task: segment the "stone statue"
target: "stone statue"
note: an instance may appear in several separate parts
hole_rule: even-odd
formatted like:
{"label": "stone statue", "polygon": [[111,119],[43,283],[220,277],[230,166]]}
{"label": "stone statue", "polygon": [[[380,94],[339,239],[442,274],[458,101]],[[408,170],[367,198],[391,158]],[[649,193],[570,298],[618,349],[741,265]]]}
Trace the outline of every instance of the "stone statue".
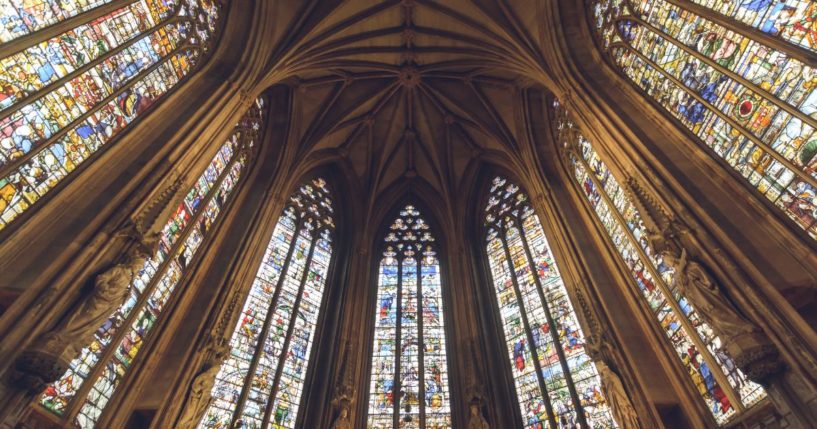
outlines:
{"label": "stone statue", "polygon": [[95,278],[93,290],[81,298],[77,306],[70,311],[72,312],[54,328],[42,336],[35,344],[33,348],[42,353],[52,354],[67,363],[78,355],[82,347],[92,342],[93,335],[124,301],[128,294],[130,285],[134,276],[144,266],[149,254],[136,247],[128,252],[124,262],[118,263]]}
{"label": "stone statue", "polygon": [[333,423],[330,429],[351,429],[352,427],[351,423],[349,420],[349,403],[346,401],[342,401],[340,407],[339,414]]}
{"label": "stone statue", "polygon": [[470,405],[470,413],[468,425],[468,429],[490,429],[489,424],[483,416],[480,410],[479,403],[477,402],[472,402]]}
{"label": "stone statue", "polygon": [[662,254],[665,262],[674,268],[675,273],[673,282],[681,294],[685,296],[698,312],[701,318],[709,324],[721,335],[727,339],[754,332],[757,330],[754,324],[743,317],[735,306],[721,291],[719,287],[712,279],[703,266],[693,260],[689,260],[686,250],[682,248],[679,256],[668,251]]}
{"label": "stone statue", "polygon": [[615,420],[623,429],[639,429],[640,427],[636,412],[629,398],[624,389],[623,383],[618,375],[611,369],[607,365],[604,361],[597,361],[596,366],[600,375],[602,388]]}
{"label": "stone statue", "polygon": [[230,351],[229,344],[227,341],[221,340],[214,346],[200,371],[191,382],[184,409],[176,427],[182,429],[195,428],[199,423],[212,400],[211,392],[215,383],[216,376],[220,369],[222,364],[227,357]]}

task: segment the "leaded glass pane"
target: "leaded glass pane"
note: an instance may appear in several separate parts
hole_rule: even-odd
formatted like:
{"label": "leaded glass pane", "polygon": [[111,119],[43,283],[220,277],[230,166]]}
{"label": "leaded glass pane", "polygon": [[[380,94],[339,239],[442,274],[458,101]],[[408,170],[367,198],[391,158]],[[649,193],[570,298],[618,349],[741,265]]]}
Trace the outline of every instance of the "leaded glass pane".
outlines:
{"label": "leaded glass pane", "polygon": [[334,217],[332,200],[325,181],[319,177],[301,186],[291,197],[276,226],[231,338],[231,354],[221,366],[211,393],[213,399],[198,427],[204,428],[252,427],[294,428],[296,422],[315,334],[326,285],[326,280],[333,249]]}
{"label": "leaded glass pane", "polygon": [[[812,236],[817,237],[817,76],[817,70],[792,55],[797,45],[814,51],[814,29],[817,7],[810,1],[749,1],[697,0],[693,2],[724,15],[718,20],[712,20],[667,0],[593,0],[594,21],[600,39],[612,62],[650,97],[665,108],[729,165]],[[740,28],[744,23],[783,40],[775,48]]]}
{"label": "leaded glass pane", "polygon": [[515,184],[503,177],[496,177],[491,184],[485,213],[486,249],[513,376],[525,428],[578,427],[583,420],[592,428],[612,428],[616,426],[601,390],[600,379],[595,365],[584,350],[584,337],[538,217],[534,212],[525,193]]}
{"label": "leaded glass pane", "polygon": [[653,313],[697,390],[718,423],[726,423],[740,410],[751,407],[766,396],[762,387],[750,381],[739,371],[720,340],[709,325],[701,320],[692,306],[673,286],[673,269],[663,262],[660,256],[653,254],[645,239],[647,235],[638,212],[631,203],[616,179],[598,155],[590,142],[582,136],[568,117],[565,109],[557,102],[553,103],[556,112],[560,142],[570,148],[568,155],[576,182],[610,237],[637,284],[641,295]]}
{"label": "leaded glass pane", "polygon": [[[104,7],[110,0],[7,0],[0,3],[0,43],[25,36],[24,43],[0,58],[0,200],[0,229],[4,228],[58,184],[82,163],[117,136],[200,64],[210,49],[221,7],[211,0],[135,0],[118,8]],[[49,27],[76,16],[81,22],[54,35]]]}
{"label": "leaded glass pane", "polygon": [[155,324],[159,321],[163,310],[170,301],[186,270],[219,217],[250,160],[249,151],[259,136],[264,108],[264,100],[258,99],[238,124],[232,136],[224,143],[187,194],[163,229],[158,245],[158,250],[133,279],[127,299],[97,331],[91,344],[81,350],[80,355],[70,363],[68,371],[56,382],[48,386],[38,402],[47,410],[84,428],[95,426],[120,383],[125,377]]}
{"label": "leaded glass pane", "polygon": [[436,254],[433,236],[428,225],[414,206],[408,205],[399,214],[387,233],[384,241],[386,246],[380,263],[368,411],[368,427],[381,429],[390,428],[451,428],[451,420],[443,303],[439,261]]}

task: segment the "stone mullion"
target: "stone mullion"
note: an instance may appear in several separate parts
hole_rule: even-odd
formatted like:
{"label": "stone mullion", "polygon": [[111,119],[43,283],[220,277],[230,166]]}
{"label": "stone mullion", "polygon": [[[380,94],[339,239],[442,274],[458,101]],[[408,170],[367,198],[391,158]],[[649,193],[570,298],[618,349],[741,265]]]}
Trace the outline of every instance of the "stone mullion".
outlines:
{"label": "stone mullion", "polygon": [[[312,231],[309,251],[304,266],[295,301],[292,308],[292,314],[290,317],[290,322],[281,351],[281,355],[277,366],[267,404],[264,414],[261,427],[264,428],[268,426],[271,416],[271,411],[277,395],[279,388],[280,381],[286,361],[286,357],[294,330],[300,305],[304,294],[305,285],[309,274],[314,252],[317,242],[320,238],[320,230]],[[304,398],[302,396],[299,400]]]}
{"label": "stone mullion", "polygon": [[583,409],[573,381],[571,372],[567,364],[567,360],[558,333],[558,328],[550,310],[550,306],[544,294],[544,288],[538,275],[533,256],[524,232],[521,227],[522,224],[521,219],[517,218],[517,229],[519,233],[532,275],[536,284],[538,294],[543,306],[548,323],[551,327],[550,332],[556,352],[559,358],[562,369],[565,375],[566,382],[574,405],[579,422],[585,428],[589,427],[585,417]]}
{"label": "stone mullion", "polygon": [[649,257],[644,251],[639,242],[628,228],[626,220],[621,215],[613,202],[607,194],[598,178],[592,173],[592,169],[580,155],[576,156],[597,188],[600,194],[608,206],[609,210],[618,222],[620,227],[636,250],[644,266],[650,273],[663,294],[666,301],[681,322],[690,339],[710,368],[712,373],[736,410],[741,413],[745,409],[739,395],[730,384],[721,367],[714,358],[700,336],[682,310],[674,295],[657,271]]}
{"label": "stone mullion", "polygon": [[66,83],[79,76],[110,58],[160,30],[170,25],[187,20],[187,18],[173,17],[155,25],[149,29],[135,35],[130,39],[124,42],[118,46],[106,52],[99,57],[77,68],[73,71],[65,76],[55,81],[48,84],[31,94],[17,101],[12,105],[8,107],[0,113],[0,122],[19,110],[21,107],[41,99]]}
{"label": "stone mullion", "polygon": [[[270,327],[273,317],[274,310],[283,288],[283,283],[285,282],[297,242],[304,224],[304,218],[300,217],[296,225],[279,277],[273,295],[270,302],[265,320],[256,342],[256,347],[245,378],[245,383],[240,394],[233,413],[231,427],[239,420],[241,415],[252,385],[252,379],[259,363],[261,354],[268,336]],[[248,296],[247,301],[251,298]]]}
{"label": "stone mullion", "polygon": [[539,385],[542,397],[548,416],[551,427],[556,428],[558,427],[546,385],[543,377],[535,341],[533,337],[520,289],[513,264],[511,254],[508,247],[505,235],[505,228],[502,228],[497,231],[506,257],[506,261],[514,289],[520,313],[529,345],[529,349],[536,373],[536,377]]}
{"label": "stone mullion", "polygon": [[[0,172],[0,177],[4,177],[12,173],[22,165],[30,160],[42,151],[51,146],[57,141],[64,136],[78,125],[87,119],[134,85],[167,62],[174,56],[187,49],[192,49],[197,50],[198,48],[185,42],[171,52],[160,61],[141,72],[120,88],[116,90],[100,101],[93,107],[47,139],[43,141],[24,155],[4,165]],[[133,121],[125,126],[100,146],[105,146],[120,136],[132,125],[137,121]]]}
{"label": "stone mullion", "polygon": [[60,35],[61,34],[74,29],[79,26],[90,22],[117,10],[139,1],[140,0],[115,0],[107,4],[102,5],[59,22],[29,34],[21,36],[3,44],[0,47],[0,58],[5,58],[16,53]]}
{"label": "stone mullion", "polygon": [[416,277],[417,299],[417,325],[418,335],[417,339],[418,343],[418,379],[420,380],[418,392],[419,413],[420,419],[420,428],[425,428],[425,390],[424,345],[423,314],[422,285],[422,257],[420,247],[421,246],[417,245],[417,268]]}
{"label": "stone mullion", "polygon": [[781,99],[776,95],[762,88],[735,72],[719,64],[708,57],[682,43],[670,35],[657,28],[648,22],[636,16],[627,16],[622,18],[636,22],[662,38],[666,40],[683,51],[705,63],[720,73],[739,83],[753,92],[761,95],[765,98],[784,111],[808,124],[813,128],[817,129],[817,120],[805,114],[790,104]]}
{"label": "stone mullion", "polygon": [[749,39],[755,40],[776,50],[783,52],[788,56],[798,60],[811,67],[817,67],[817,54],[797,45],[791,43],[783,39],[772,36],[756,28],[715,11],[687,0],[665,0],[666,2],[693,13],[724,27]]}
{"label": "stone mullion", "polygon": [[115,351],[136,318],[143,309],[155,289],[186,240],[206,210],[207,205],[211,202],[220,189],[222,183],[242,154],[244,148],[238,148],[230,161],[225,167],[221,174],[199,205],[200,209],[193,215],[182,233],[171,247],[167,257],[161,264],[147,286],[138,297],[133,307],[117,329],[114,335],[89,374],[84,380],[61,417],[65,421],[71,421],[84,405],[87,395],[104,369],[106,363],[112,358]]}
{"label": "stone mullion", "polygon": [[[797,166],[743,126],[706,100],[697,93],[691,90],[687,87],[675,77],[670,74],[659,65],[655,63],[637,50],[628,44],[622,43],[611,44],[611,48],[620,47],[627,49],[653,68],[659,73],[679,87],[680,89],[700,103],[706,106],[714,114],[729,124],[732,128],[740,131],[743,137],[748,139],[757,146],[763,148],[764,152],[793,172],[799,179],[817,188],[817,179],[804,173],[801,167]],[[651,99],[649,95],[645,93],[641,86],[637,88],[646,98]],[[701,138],[697,132],[691,130],[699,141]]]}
{"label": "stone mullion", "polygon": [[401,342],[402,306],[402,292],[403,280],[402,282],[403,266],[402,252],[398,247],[398,266],[397,299],[395,331],[395,360],[394,381],[392,390],[393,410],[393,428],[399,428],[399,419],[400,399],[399,395],[400,387],[400,371],[401,367],[400,363],[401,353]]}

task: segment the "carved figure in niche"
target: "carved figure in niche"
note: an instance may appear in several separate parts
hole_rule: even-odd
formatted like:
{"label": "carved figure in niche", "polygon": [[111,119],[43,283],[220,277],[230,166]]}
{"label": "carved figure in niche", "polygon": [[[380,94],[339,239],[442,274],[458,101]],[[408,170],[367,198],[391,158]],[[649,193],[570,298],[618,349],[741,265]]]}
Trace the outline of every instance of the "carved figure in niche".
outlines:
{"label": "carved figure in niche", "polygon": [[639,429],[640,425],[638,419],[637,414],[629,398],[624,389],[623,383],[618,375],[611,369],[607,365],[604,361],[597,361],[596,364],[601,380],[602,387],[615,420],[623,429]]}
{"label": "carved figure in niche", "polygon": [[134,247],[126,256],[125,261],[117,264],[96,277],[93,290],[86,296],[82,298],[77,307],[70,312],[69,316],[49,332],[43,335],[34,348],[58,357],[62,360],[69,361],[75,357],[83,346],[92,342],[92,337],[95,332],[125,300],[128,294],[129,287],[136,273],[143,268],[149,255],[142,248]]}
{"label": "carved figure in niche", "polygon": [[712,279],[703,266],[696,262],[689,259],[686,250],[682,248],[679,257],[669,251],[662,254],[664,261],[674,269],[675,273],[673,281],[674,286],[678,288],[680,293],[686,297],[698,311],[702,319],[711,325],[714,329],[727,338],[734,338],[740,335],[756,332],[757,328],[749,321],[743,317],[735,306],[722,292],[719,287]]}
{"label": "carved figure in niche", "polygon": [[339,414],[333,423],[330,429],[351,429],[352,426],[349,420],[349,401],[341,401]]}
{"label": "carved figure in niche", "polygon": [[489,424],[483,416],[480,410],[480,403],[472,401],[470,405],[470,414],[469,418],[468,429],[490,429]]}
{"label": "carved figure in niche", "polygon": [[196,427],[202,418],[212,399],[211,392],[215,383],[216,376],[218,373],[222,364],[227,357],[230,350],[228,342],[224,340],[220,340],[212,349],[200,372],[194,378],[190,386],[185,407],[179,420],[177,427],[181,429]]}

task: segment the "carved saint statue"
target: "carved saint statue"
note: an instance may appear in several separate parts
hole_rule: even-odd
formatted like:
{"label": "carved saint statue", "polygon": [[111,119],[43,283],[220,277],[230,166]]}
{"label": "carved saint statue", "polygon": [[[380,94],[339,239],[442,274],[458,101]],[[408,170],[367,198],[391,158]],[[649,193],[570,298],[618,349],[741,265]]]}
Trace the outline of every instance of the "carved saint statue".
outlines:
{"label": "carved saint statue", "polygon": [[184,410],[176,427],[182,429],[195,428],[203,416],[212,399],[211,392],[215,383],[216,376],[229,353],[229,344],[225,341],[221,341],[213,349],[200,372],[196,375],[191,383]]}
{"label": "carved saint statue", "polygon": [[468,429],[491,429],[488,423],[481,413],[478,403],[470,403],[470,413],[468,425]]}
{"label": "carved saint statue", "polygon": [[734,305],[721,291],[719,287],[712,279],[703,266],[696,262],[688,259],[686,250],[682,249],[679,257],[668,251],[662,255],[666,263],[674,268],[675,273],[673,282],[681,294],[685,296],[697,310],[701,318],[712,326],[718,333],[727,338],[734,338],[740,335],[757,331],[755,326],[741,315],[739,311]]}
{"label": "carved saint statue", "polygon": [[629,398],[624,389],[622,381],[616,373],[610,369],[604,361],[597,361],[596,366],[600,375],[602,387],[615,420],[623,429],[639,429],[640,427],[636,412]]}
{"label": "carved saint statue", "polygon": [[96,277],[93,290],[81,299],[77,307],[72,310],[70,315],[52,330],[44,335],[36,348],[53,354],[69,361],[77,355],[82,347],[90,343],[94,333],[126,299],[129,290],[129,286],[136,272],[143,268],[148,256],[144,252],[134,249],[128,253],[125,261],[115,265]]}
{"label": "carved saint statue", "polygon": [[349,410],[348,409],[349,405],[346,401],[342,401],[340,408],[339,414],[333,423],[330,429],[351,429],[351,425],[348,414]]}

